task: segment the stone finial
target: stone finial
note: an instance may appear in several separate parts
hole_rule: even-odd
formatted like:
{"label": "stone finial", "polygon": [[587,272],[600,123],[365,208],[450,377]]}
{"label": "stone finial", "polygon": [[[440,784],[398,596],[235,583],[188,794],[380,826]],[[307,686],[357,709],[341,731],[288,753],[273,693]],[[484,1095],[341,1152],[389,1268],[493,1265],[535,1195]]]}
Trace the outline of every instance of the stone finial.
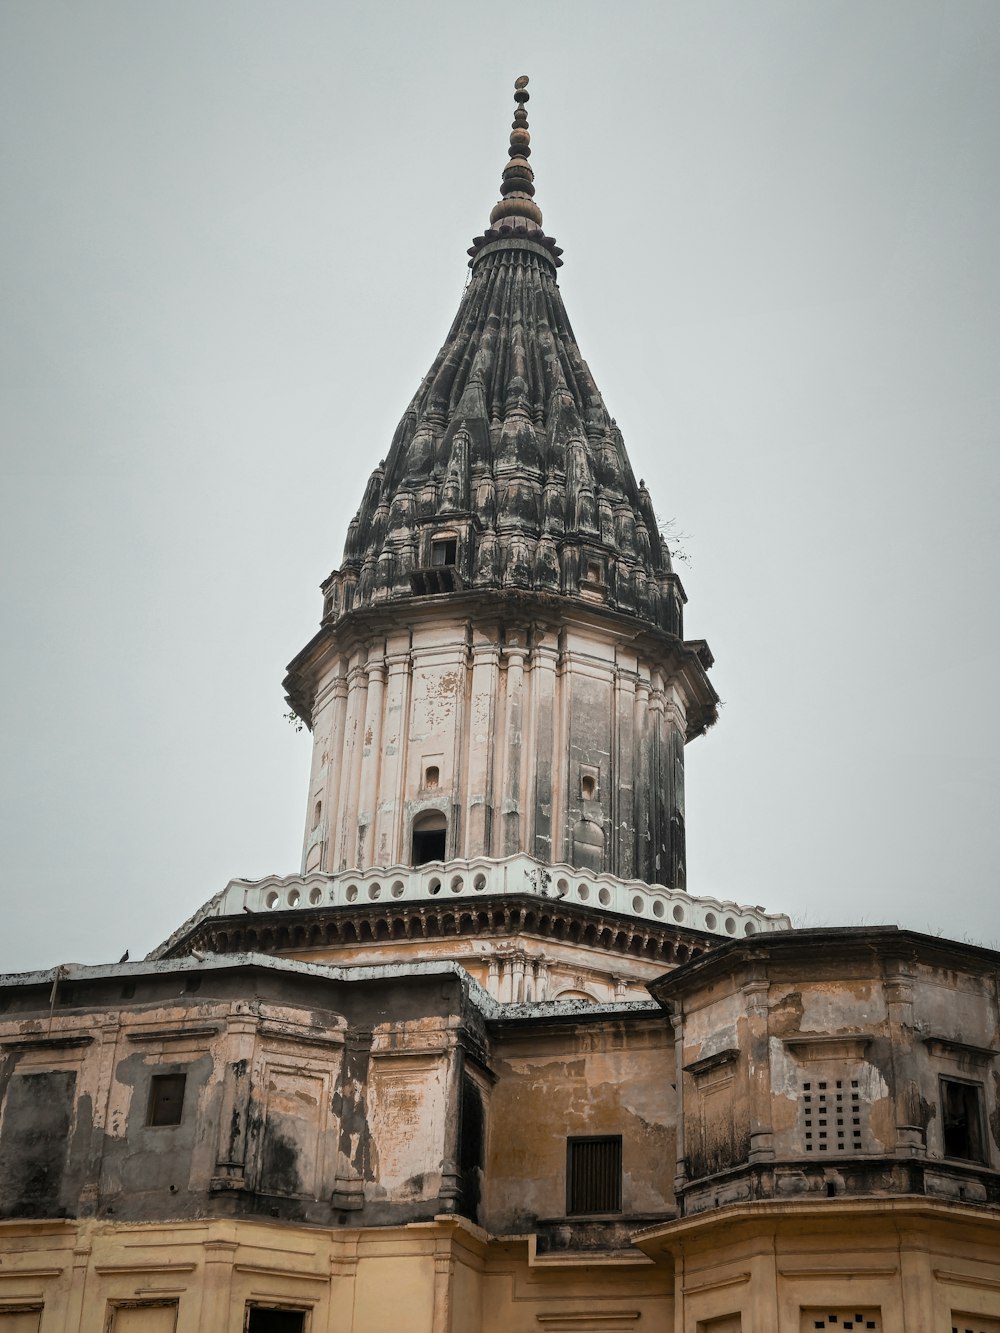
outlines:
{"label": "stone finial", "polygon": [[525,240],[542,247],[556,268],[560,267],[562,250],[542,229],[542,214],[533,197],[535,192],[533,171],[528,161],[531,151],[526,104],[529,99],[527,76],[523,75],[515,79],[514,90],[515,111],[510,134],[507,163],[503,170],[500,190],[501,198],[491,211],[489,225],[482,235],[475,237],[469,250],[470,266],[474,266],[484,249],[493,243],[515,241],[519,248]]}
{"label": "stone finial", "polygon": [[503,171],[500,191],[502,198],[494,207],[490,215],[491,226],[506,218],[524,218],[540,226],[542,222],[542,212],[532,200],[535,192],[533,172],[527,160],[530,155],[530,136],[525,105],[530,98],[527,90],[528,76],[521,75],[515,80],[514,89],[515,112],[510,135],[509,160]]}

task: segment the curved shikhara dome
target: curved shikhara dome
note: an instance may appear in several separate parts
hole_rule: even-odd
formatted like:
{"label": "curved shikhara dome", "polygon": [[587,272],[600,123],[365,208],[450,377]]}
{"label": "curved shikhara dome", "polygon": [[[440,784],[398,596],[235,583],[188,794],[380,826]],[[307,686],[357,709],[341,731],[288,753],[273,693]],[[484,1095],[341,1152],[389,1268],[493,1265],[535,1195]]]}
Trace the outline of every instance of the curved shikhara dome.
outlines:
{"label": "curved shikhara dome", "polygon": [[541,212],[534,201],[523,84],[518,88],[510,154],[490,228],[472,244],[471,277],[448,337],[401,420],[387,456],[371,474],[360,508],[348,528],[342,567],[326,583],[326,616],[336,619],[353,609],[399,599],[476,589],[509,588],[598,602],[680,635],[682,594],[643,482],[636,483],[620,433],[579,350],[556,280],[560,249],[541,229]]}

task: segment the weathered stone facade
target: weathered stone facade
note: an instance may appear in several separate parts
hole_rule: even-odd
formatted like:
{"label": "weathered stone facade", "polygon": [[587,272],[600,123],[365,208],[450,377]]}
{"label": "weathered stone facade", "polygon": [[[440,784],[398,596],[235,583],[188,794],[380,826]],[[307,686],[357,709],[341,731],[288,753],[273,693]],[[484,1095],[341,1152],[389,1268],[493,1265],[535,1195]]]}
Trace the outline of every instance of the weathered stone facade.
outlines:
{"label": "weathered stone facade", "polygon": [[[267,955],[219,954],[6,978],[0,992],[0,1320],[16,1309],[24,1327],[117,1328],[118,1310],[144,1311],[145,1327],[216,1328],[266,1327],[275,1310],[309,1328],[475,1330],[538,1329],[573,1311],[572,1328],[783,1329],[843,1326],[936,1330],[959,1318],[984,1331],[999,1312],[995,1260],[1000,1220],[1000,1148],[998,954],[889,928],[769,933],[713,946],[650,984],[655,1000],[497,1002],[452,961],[341,967]],[[570,1172],[574,1144],[615,1144],[616,1194],[609,1209],[581,1207]]]}
{"label": "weathered stone facade", "polygon": [[410,863],[415,834],[440,828],[446,836],[440,859],[507,856],[525,851],[542,860],[679,888],[685,887],[683,749],[686,742],[714,719],[716,701],[704,672],[711,659],[706,645],[684,642],[621,612],[550,594],[461,591],[412,598],[401,606],[348,613],[325,629],[293,665],[288,696],[313,727],[314,751],[303,869],[329,872]]}
{"label": "weathered stone facade", "polygon": [[707,645],[682,639],[683,594],[625,450],[572,334],[555,278],[561,260],[535,203],[522,78],[500,201],[471,249],[472,276],[453,328],[367,488],[340,566],[325,583],[322,629],[289,667],[288,698],[314,734],[302,873],[228,884],[144,961],[0,977],[0,1333],[187,1333],[203,1329],[251,1333],[609,1333],[796,1333],[819,1328],[1000,1333],[1000,954],[891,928],[793,931],[787,917],[685,890],[683,748],[716,718]]}

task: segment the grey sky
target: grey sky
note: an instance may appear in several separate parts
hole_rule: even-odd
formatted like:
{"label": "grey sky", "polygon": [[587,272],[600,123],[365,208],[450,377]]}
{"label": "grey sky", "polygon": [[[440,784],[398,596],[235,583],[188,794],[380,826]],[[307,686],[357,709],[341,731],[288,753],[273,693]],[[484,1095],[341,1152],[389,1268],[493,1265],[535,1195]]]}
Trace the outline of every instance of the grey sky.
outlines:
{"label": "grey sky", "polygon": [[3,450],[2,970],[142,954],[232,877],[298,869],[309,744],[283,721],[282,668],[318,626],[320,581],[336,563],[365,479],[448,329],[466,276],[465,250],[497,196],[516,74],[528,73],[538,201],[566,256],[560,282],[578,338],[659,511],[687,533],[688,634],[710,640],[725,708],[718,728],[687,750],[690,889],[788,911],[803,924],[890,921],[996,943],[1000,824],[999,442],[1000,426],[1000,4],[967,2],[510,4],[102,3],[9,0],[0,7],[0,427]]}

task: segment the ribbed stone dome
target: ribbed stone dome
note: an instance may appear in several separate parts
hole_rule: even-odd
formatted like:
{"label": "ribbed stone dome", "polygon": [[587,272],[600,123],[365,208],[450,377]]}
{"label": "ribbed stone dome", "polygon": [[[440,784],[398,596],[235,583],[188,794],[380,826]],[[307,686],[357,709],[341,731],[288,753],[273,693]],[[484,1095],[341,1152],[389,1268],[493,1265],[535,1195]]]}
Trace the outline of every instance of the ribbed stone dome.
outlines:
{"label": "ribbed stone dome", "polygon": [[542,229],[528,156],[525,79],[518,79],[511,153],[490,227],[470,248],[472,275],[448,336],[399,424],[386,459],[372,472],[359,510],[349,526],[342,565],[325,585],[328,618],[376,603],[483,588],[516,588],[603,603],[679,636],[683,595],[659,532],[648,491],[634,477],[619,430],[578,347],[555,276],[561,251]]}

